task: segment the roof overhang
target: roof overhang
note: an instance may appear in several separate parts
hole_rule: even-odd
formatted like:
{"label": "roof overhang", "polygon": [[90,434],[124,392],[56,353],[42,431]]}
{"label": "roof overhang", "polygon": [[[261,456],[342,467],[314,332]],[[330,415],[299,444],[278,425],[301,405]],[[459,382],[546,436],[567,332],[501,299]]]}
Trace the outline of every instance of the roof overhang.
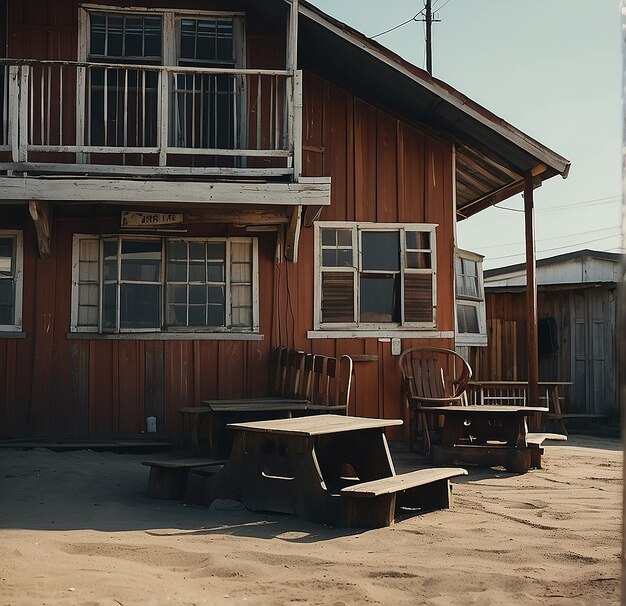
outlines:
{"label": "roof overhang", "polygon": [[557,174],[567,178],[570,162],[451,87],[350,27],[330,17],[309,3],[301,0],[299,27],[299,61],[301,67],[323,75],[364,98],[395,113],[404,119],[417,124],[456,146],[457,215],[460,220],[523,191],[525,178],[531,174],[535,186]]}

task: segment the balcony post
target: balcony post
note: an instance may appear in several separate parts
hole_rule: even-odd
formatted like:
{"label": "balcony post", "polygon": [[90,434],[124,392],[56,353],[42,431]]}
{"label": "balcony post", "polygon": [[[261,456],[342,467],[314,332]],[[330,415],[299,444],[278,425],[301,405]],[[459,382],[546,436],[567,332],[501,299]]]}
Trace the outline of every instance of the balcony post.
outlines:
{"label": "balcony post", "polygon": [[158,135],[159,159],[159,166],[167,166],[167,153],[166,149],[168,145],[169,121],[169,71],[161,69],[159,73],[159,87],[160,93],[159,112],[159,118],[158,122],[159,126]]}
{"label": "balcony post", "polygon": [[8,122],[9,138],[11,146],[11,154],[13,162],[19,162],[19,129],[20,107],[19,87],[20,77],[20,68],[16,65],[9,65],[9,85]]}
{"label": "balcony post", "polygon": [[26,162],[28,158],[28,138],[29,134],[28,121],[28,102],[29,96],[28,94],[31,68],[27,65],[23,65],[20,69],[19,96],[19,147],[18,162]]}
{"label": "balcony post", "polygon": [[287,101],[288,131],[288,142],[292,157],[293,181],[298,182],[301,171],[301,141],[302,119],[302,99],[301,72],[298,72],[298,28],[299,0],[291,0],[291,7],[288,26],[286,68],[291,72],[289,92]]}

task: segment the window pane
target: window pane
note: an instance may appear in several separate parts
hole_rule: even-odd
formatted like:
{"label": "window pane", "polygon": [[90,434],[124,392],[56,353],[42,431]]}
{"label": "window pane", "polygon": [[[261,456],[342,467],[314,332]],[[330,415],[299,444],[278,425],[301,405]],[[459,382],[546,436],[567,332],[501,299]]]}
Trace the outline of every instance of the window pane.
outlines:
{"label": "window pane", "polygon": [[223,306],[213,305],[208,306],[208,325],[215,327],[221,327],[225,326],[225,310]]}
{"label": "window pane", "polygon": [[103,246],[104,266],[104,280],[108,281],[111,280],[117,280],[118,274],[117,260],[118,242],[117,241],[105,241]]}
{"label": "window pane", "polygon": [[13,277],[13,238],[0,238],[0,276],[9,277]]}
{"label": "window pane", "polygon": [[203,259],[202,261],[195,261],[190,263],[189,270],[189,282],[206,282],[206,265]]}
{"label": "window pane", "polygon": [[160,281],[161,254],[161,241],[140,241],[122,240],[122,268],[121,276],[122,280],[150,282],[156,282]]}
{"label": "window pane", "polygon": [[410,250],[430,250],[430,232],[410,231],[406,231],[406,248]]}
{"label": "window pane", "polygon": [[168,281],[173,282],[187,282],[187,261],[170,261],[167,266],[168,276]]}
{"label": "window pane", "polygon": [[170,305],[168,309],[169,309],[168,318],[168,324],[172,326],[187,326],[187,305]]}
{"label": "window pane", "polygon": [[144,18],[144,25],[145,32],[144,41],[144,56],[149,57],[161,57],[161,18]]}
{"label": "window pane", "polygon": [[171,241],[167,243],[167,256],[169,260],[187,260],[187,243],[180,241]]}
{"label": "window pane", "polygon": [[322,229],[321,234],[322,246],[331,246],[335,247],[337,244],[337,230],[331,229]]}
{"label": "window pane", "polygon": [[161,296],[161,289],[160,285],[142,284],[122,284],[120,294],[120,327],[125,329],[136,328],[160,328],[161,324],[160,313],[161,304],[160,300]]}
{"label": "window pane", "polygon": [[123,18],[121,17],[107,16],[108,26],[108,30],[106,55],[110,57],[123,57]]}
{"label": "window pane", "polygon": [[377,270],[400,271],[400,257],[399,232],[379,232],[363,231],[362,236],[362,270]]}
{"label": "window pane", "polygon": [[97,15],[93,14],[90,19],[91,25],[90,48],[90,53],[93,55],[105,55],[105,43],[106,23],[106,19],[104,15]]}
{"label": "window pane", "polygon": [[431,253],[415,252],[406,252],[406,267],[412,269],[429,269],[432,267],[431,262]]}
{"label": "window pane", "polygon": [[251,264],[247,263],[233,263],[231,270],[231,281],[234,283],[250,283],[252,278],[252,269]]}
{"label": "window pane", "polygon": [[106,284],[103,289],[103,327],[106,329],[116,329],[116,310],[117,304],[116,300],[117,286],[114,284]]}
{"label": "window pane", "polygon": [[168,302],[171,303],[187,304],[187,285],[181,286],[168,286]]}
{"label": "window pane", "polygon": [[207,301],[207,287],[204,285],[200,286],[189,286],[189,303],[197,305],[206,305]]}
{"label": "window pane", "polygon": [[399,322],[399,293],[398,289],[399,279],[399,275],[393,275],[389,276],[361,276],[360,283],[360,322]]}
{"label": "window pane", "polygon": [[143,53],[143,21],[141,18],[133,17],[127,17],[125,25],[125,38],[124,42],[125,46],[125,56],[141,56]]}
{"label": "window pane", "polygon": [[207,245],[207,259],[215,261],[225,261],[225,243],[221,243],[209,242]]}
{"label": "window pane", "polygon": [[0,280],[0,325],[13,325],[15,321],[14,318],[14,311],[15,289],[13,280]]}
{"label": "window pane", "polygon": [[465,333],[478,334],[479,332],[478,311],[476,306],[468,305],[458,304],[457,309],[458,327],[459,333]]}
{"label": "window pane", "polygon": [[225,278],[224,271],[225,273],[225,268],[224,264],[220,263],[209,263],[208,268],[208,282],[224,282]]}

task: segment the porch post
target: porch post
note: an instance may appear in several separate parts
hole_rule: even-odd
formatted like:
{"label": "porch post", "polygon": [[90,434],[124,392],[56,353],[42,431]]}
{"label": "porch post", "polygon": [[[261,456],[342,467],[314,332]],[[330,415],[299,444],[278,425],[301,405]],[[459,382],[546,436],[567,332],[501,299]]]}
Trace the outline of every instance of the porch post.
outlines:
{"label": "porch post", "polygon": [[[527,318],[527,348],[528,370],[528,405],[533,406],[539,406],[538,367],[538,331],[536,269],[536,257],[534,231],[533,175],[530,171],[525,174],[524,189],[525,233],[526,249],[526,296]],[[533,430],[538,431],[538,419],[534,419],[534,425]]]}

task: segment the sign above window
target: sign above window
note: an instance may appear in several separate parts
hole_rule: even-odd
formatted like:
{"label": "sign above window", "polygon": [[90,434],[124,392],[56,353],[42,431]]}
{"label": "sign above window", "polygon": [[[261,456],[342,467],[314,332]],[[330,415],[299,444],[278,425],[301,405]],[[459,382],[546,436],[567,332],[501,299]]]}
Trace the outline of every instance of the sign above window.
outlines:
{"label": "sign above window", "polygon": [[155,213],[128,211],[122,211],[121,218],[121,227],[126,228],[150,228],[163,226],[180,225],[183,221],[183,214],[173,213]]}

